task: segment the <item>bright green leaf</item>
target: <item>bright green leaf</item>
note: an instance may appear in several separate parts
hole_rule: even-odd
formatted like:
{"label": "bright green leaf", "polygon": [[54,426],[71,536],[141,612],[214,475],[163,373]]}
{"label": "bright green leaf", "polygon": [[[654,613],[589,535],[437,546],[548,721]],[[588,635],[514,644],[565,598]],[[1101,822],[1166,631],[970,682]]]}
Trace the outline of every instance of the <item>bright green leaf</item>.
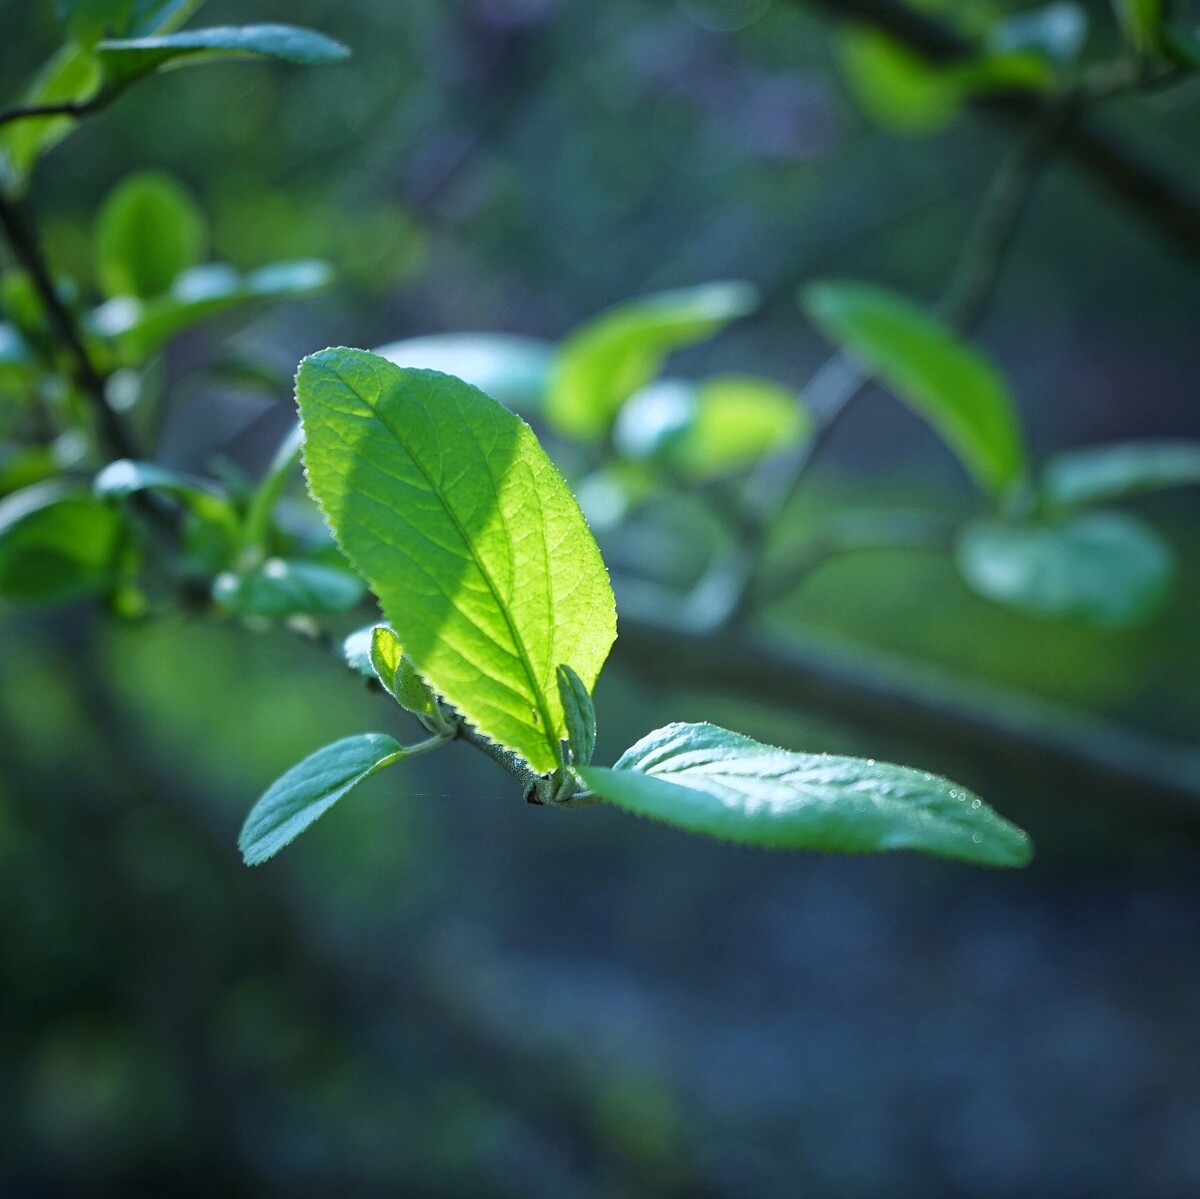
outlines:
{"label": "bright green leaf", "polygon": [[45,481],[15,492],[0,501],[0,598],[28,602],[56,602],[97,594],[110,586],[121,523],[118,515],[108,506],[88,493],[56,481]]}
{"label": "bright green leaf", "polygon": [[1119,443],[1071,451],[1058,455],[1045,465],[1043,488],[1048,501],[1058,507],[1076,507],[1115,500],[1149,491],[1182,486],[1200,485],[1200,441],[1166,440]]}
{"label": "bright green leaf", "polygon": [[347,571],[317,563],[269,558],[260,566],[244,572],[225,571],[216,577],[213,586],[213,598],[238,615],[280,619],[295,615],[341,613],[353,608],[362,598],[365,590],[360,580]]}
{"label": "bright green leaf", "polygon": [[186,190],[172,176],[148,170],[129,177],[111,193],[100,212],[95,235],[97,275],[104,291],[109,295],[129,295],[148,298],[166,293],[178,275],[200,262],[207,235],[204,218]]}
{"label": "bright green leaf", "polygon": [[591,687],[615,637],[615,604],[600,554],[572,495],[526,424],[504,407],[464,382],[435,372],[403,369],[363,350],[330,349],[304,359],[297,375],[297,395],[306,433],[305,460],[310,487],[346,556],[368,581],[417,672],[486,736],[524,757],[539,774],[559,766],[560,739],[567,734],[554,671],[564,661]]}
{"label": "bright green leaf", "polygon": [[769,847],[855,853],[908,849],[990,865],[1019,866],[1030,861],[1032,850],[1027,835],[1002,818],[969,790],[936,775],[872,760],[788,752],[709,724],[673,724],[651,733],[625,752],[613,768],[582,767],[579,772],[595,795],[627,811],[721,839]]}
{"label": "bright green leaf", "polygon": [[1127,39],[1134,47],[1143,52],[1153,51],[1159,44],[1163,12],[1163,0],[1113,0],[1113,6],[1118,20]]}
{"label": "bright green leaf", "polygon": [[517,412],[533,414],[543,407],[551,369],[553,346],[544,340],[515,335],[462,333],[425,336],[391,343],[374,351],[399,366],[434,370],[461,378]]}
{"label": "bright green leaf", "polygon": [[214,27],[164,35],[127,39],[112,39],[100,42],[95,51],[106,77],[115,84],[123,86],[142,76],[158,69],[217,60],[263,57],[279,59],[304,65],[322,64],[346,58],[350,52],[345,46],[315,31],[282,24]]}
{"label": "bright green leaf", "polygon": [[91,312],[90,331],[111,340],[122,365],[140,365],[172,337],[204,320],[241,305],[309,294],[326,286],[332,277],[328,264],[313,259],[270,265],[244,276],[225,264],[208,264],[191,269],[176,277],[168,294],[144,302],[120,295]]}
{"label": "bright green leaf", "polygon": [[556,673],[573,766],[586,765],[591,761],[596,739],[596,722],[594,709],[590,693],[576,673],[568,665],[560,665]]}
{"label": "bright green leaf", "polygon": [[247,865],[261,864],[295,839],[349,791],[382,769],[404,759],[405,749],[389,735],[369,733],[345,738],[320,749],[289,770],[272,784],[256,803],[247,818],[240,834],[238,844]]}
{"label": "bright green leaf", "polygon": [[757,303],[757,292],[745,282],[724,282],[646,296],[613,308],[576,330],[561,345],[547,397],[546,418],[558,429],[571,436],[594,438],[603,435],[625,400],[656,376],[670,351],[707,339],[732,320],[749,313]]}
{"label": "bright green leaf", "polygon": [[1100,627],[1118,628],[1137,624],[1157,612],[1166,596],[1172,573],[1172,552],[1152,529],[1124,513],[1098,511],[1079,514],[1052,525],[1020,525],[991,520],[973,522],[964,530],[957,548],[957,562],[964,579],[978,593],[991,601],[1037,616],[1077,619]]}
{"label": "bright green leaf", "polygon": [[765,378],[729,374],[694,383],[671,379],[660,380],[641,390],[623,406],[614,428],[614,444],[626,456],[660,462],[689,479],[702,480],[745,469],[763,457],[805,438],[812,424],[807,410],[790,390]]}
{"label": "bright green leaf", "polygon": [[808,317],[862,369],[873,375],[937,430],[980,484],[997,495],[1019,480],[1026,470],[1025,454],[1012,398],[1006,384],[992,364],[940,322],[910,302],[881,288],[853,282],[822,282],[805,288],[801,300]]}

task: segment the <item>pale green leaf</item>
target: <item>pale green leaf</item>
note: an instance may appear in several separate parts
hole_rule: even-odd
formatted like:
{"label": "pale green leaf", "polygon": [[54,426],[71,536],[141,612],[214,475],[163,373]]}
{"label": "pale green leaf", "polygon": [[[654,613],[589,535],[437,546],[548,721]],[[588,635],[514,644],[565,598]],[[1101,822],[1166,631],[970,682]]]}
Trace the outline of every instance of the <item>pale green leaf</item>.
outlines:
{"label": "pale green leaf", "polygon": [[107,79],[121,87],[154,70],[215,60],[267,57],[304,65],[328,63],[349,57],[349,49],[317,31],[281,24],[214,27],[157,36],[102,41],[97,44],[95,52]]}
{"label": "pale green leaf", "polygon": [[575,765],[587,765],[591,760],[596,740],[596,718],[590,693],[576,673],[568,665],[560,665],[557,671],[557,680],[571,752],[571,762]]}
{"label": "pale green leaf", "polygon": [[204,320],[241,305],[310,294],[328,285],[332,275],[327,264],[313,259],[269,265],[244,276],[228,265],[214,263],[192,268],[176,277],[168,294],[146,301],[120,295],[91,312],[89,331],[111,340],[122,365],[140,365],[172,337]]}
{"label": "pale green leaf", "polygon": [[100,593],[110,586],[121,523],[117,514],[101,500],[67,483],[50,480],[21,489],[0,500],[0,598],[25,602],[58,602]]}
{"label": "pale green leaf", "polygon": [[272,784],[251,810],[240,833],[238,844],[247,866],[263,863],[296,838],[348,792],[382,769],[405,758],[404,746],[385,734],[370,733],[348,737],[320,749],[289,770]]}
{"label": "pale green leaf", "polygon": [[1097,446],[1066,452],[1050,460],[1044,470],[1043,489],[1048,501],[1057,507],[1074,507],[1115,500],[1149,491],[1184,486],[1200,485],[1200,442],[1180,440],[1147,441]]}
{"label": "pale green leaf", "polygon": [[424,336],[391,343],[376,349],[376,353],[402,367],[436,370],[464,380],[515,411],[532,414],[540,411],[543,406],[552,364],[553,348],[549,342],[529,337],[504,334],[459,333]]}
{"label": "pale green leaf", "polygon": [[213,598],[238,615],[281,619],[295,615],[320,615],[341,613],[353,608],[362,598],[365,590],[361,581],[348,571],[317,563],[270,558],[260,566],[242,572],[224,571],[213,582]]}
{"label": "pale green leaf", "polygon": [[1030,839],[965,788],[933,774],[867,759],[789,752],[709,724],[676,724],[652,732],[624,753],[613,768],[582,767],[579,772],[595,795],[627,811],[725,840],[776,848],[856,853],[906,849],[991,865],[1020,866],[1030,861]]}
{"label": "pale green leaf", "polygon": [[878,378],[890,391],[933,426],[980,484],[994,493],[1001,493],[1022,477],[1026,469],[1025,452],[1012,398],[1004,380],[988,360],[955,335],[948,327],[905,299],[879,287],[853,282],[824,282],[808,286],[802,294],[802,305],[812,321],[862,369]]}
{"label": "pale green leaf", "polygon": [[1172,573],[1171,550],[1151,528],[1123,513],[1098,511],[1082,513],[1050,525],[1015,524],[992,520],[972,522],[963,532],[955,555],[965,581],[979,594],[992,601],[1032,615],[1075,619],[1101,627],[1119,628],[1139,623],[1155,613],[1165,600]]}
{"label": "pale green leaf", "polygon": [[546,402],[546,417],[557,429],[571,436],[593,438],[604,435],[624,401],[656,376],[669,352],[708,338],[732,320],[749,313],[757,303],[757,292],[745,282],[720,282],[683,290],[659,293],[618,305],[575,331],[562,343],[552,375]]}
{"label": "pale green leaf", "polygon": [[100,211],[94,238],[99,282],[106,294],[150,298],[166,292],[180,273],[200,263],[207,236],[205,221],[189,194],[173,177],[157,171],[147,171],[128,177],[109,196]]}
{"label": "pale green leaf", "polygon": [[343,551],[369,584],[418,673],[484,735],[526,758],[539,774],[556,769],[566,727],[554,672],[566,662],[592,687],[616,634],[612,590],[597,547],[570,492],[527,425],[507,409],[464,382],[435,372],[404,369],[362,350],[330,349],[304,359],[297,377],[297,395],[306,433],[305,460],[310,487]]}

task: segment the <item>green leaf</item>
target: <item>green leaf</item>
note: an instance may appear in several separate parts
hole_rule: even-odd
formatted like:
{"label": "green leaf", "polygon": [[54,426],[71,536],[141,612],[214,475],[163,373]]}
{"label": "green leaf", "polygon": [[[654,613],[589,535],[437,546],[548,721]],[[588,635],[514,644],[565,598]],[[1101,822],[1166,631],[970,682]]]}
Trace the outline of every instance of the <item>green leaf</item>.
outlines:
{"label": "green leaf", "polygon": [[765,455],[801,441],[812,428],[808,412],[793,392],[767,379],[751,376],[716,376],[698,383],[672,379],[659,380],[638,392],[622,407],[613,431],[614,444],[624,456],[660,462],[686,478],[699,481],[746,469]]}
{"label": "green leaf", "polygon": [[13,324],[0,321],[0,393],[31,394],[31,388],[39,373],[37,358],[21,333]]}
{"label": "green leaf", "polygon": [[575,672],[568,665],[560,665],[556,673],[558,686],[571,753],[571,763],[576,766],[589,764],[594,751],[596,735],[596,722],[594,708],[589,690]]}
{"label": "green leaf", "polygon": [[304,65],[315,65],[341,60],[349,56],[349,48],[315,31],[282,24],[215,27],[157,36],[101,41],[96,47],[96,55],[107,78],[115,84],[123,86],[155,70],[210,61],[263,57],[278,59]]}
{"label": "green leaf", "polygon": [[555,674],[558,664],[568,662],[588,686],[593,685],[615,636],[614,600],[602,559],[574,499],[527,425],[507,409],[464,382],[435,372],[404,369],[365,351],[332,348],[304,359],[297,375],[297,395],[306,434],[305,461],[311,490],[345,554],[370,585],[418,673],[484,735],[526,758],[537,773],[549,773],[560,764],[560,739],[567,734]]}
{"label": "green leaf", "polygon": [[260,865],[296,838],[348,792],[379,771],[406,757],[404,747],[391,737],[377,732],[346,737],[320,749],[289,770],[272,784],[252,808],[240,833],[238,844],[247,865]]}
{"label": "green leaf", "polygon": [[1098,511],[1083,513],[1050,525],[1019,525],[992,520],[972,522],[962,533],[956,552],[958,566],[966,582],[980,595],[1002,605],[1036,616],[1077,619],[1100,627],[1117,628],[1135,625],[1157,612],[1166,596],[1172,573],[1172,552],[1152,529],[1124,513]]}
{"label": "green leaf", "polygon": [[122,365],[138,366],[155,353],[166,341],[201,321],[245,304],[310,294],[326,286],[333,275],[327,264],[313,259],[273,264],[244,276],[225,264],[208,264],[191,269],[176,277],[168,294],[144,302],[127,296],[115,297],[91,312],[89,331],[111,340]]}
{"label": "green leaf", "polygon": [[204,219],[186,190],[172,176],[148,170],[129,177],[111,193],[100,212],[95,235],[98,280],[106,294],[150,298],[166,292],[180,273],[201,261],[207,234]]}
{"label": "green leaf", "polygon": [[670,351],[707,339],[732,320],[749,313],[757,304],[757,292],[745,282],[719,282],[689,289],[654,294],[617,306],[576,330],[561,345],[547,397],[546,416],[552,425],[567,435],[595,439],[606,432],[624,401],[656,376]]}
{"label": "green leaf", "polygon": [[[76,118],[69,116],[52,116],[13,121],[0,128],[0,177],[7,178],[14,190],[22,190],[38,157],[69,135],[76,123]],[[74,46],[65,46],[49,60],[19,101],[21,107],[32,107],[85,100],[93,95],[100,83],[101,72],[93,57]]]}
{"label": "green leaf", "polygon": [[990,362],[957,337],[949,328],[906,300],[881,288],[853,282],[824,282],[811,285],[802,292],[802,305],[809,318],[861,368],[874,376],[937,431],[980,484],[995,494],[1002,493],[1023,476],[1026,470],[1025,452],[1013,402],[1006,384]]}
{"label": "green leaf", "polygon": [[842,34],[840,48],[841,63],[847,82],[864,114],[880,125],[897,133],[923,136],[944,128],[956,118],[962,107],[962,90],[954,78],[928,64],[891,38],[870,26],[853,26]]}
{"label": "green leaf", "polygon": [[543,405],[551,369],[553,349],[550,343],[539,339],[515,335],[462,333],[425,336],[391,343],[377,349],[376,353],[399,366],[434,370],[460,378],[517,412],[533,414],[540,411]]}
{"label": "green leaf", "polygon": [[712,725],[674,723],[649,734],[624,753],[613,768],[582,767],[579,772],[595,795],[625,810],[710,836],[764,847],[856,853],[907,849],[989,865],[1018,866],[1027,864],[1033,854],[1028,836],[966,789],[934,774],[872,760],[788,752]]}
{"label": "green leaf", "polygon": [[1200,442],[1179,440],[1118,443],[1071,451],[1058,455],[1046,464],[1043,479],[1043,489],[1048,502],[1059,507],[1076,507],[1120,499],[1148,491],[1200,484]]}
{"label": "green leaf", "polygon": [[125,498],[138,492],[153,490],[174,496],[183,502],[198,518],[220,530],[226,540],[232,544],[238,534],[238,522],[236,514],[226,498],[211,485],[201,480],[172,471],[155,464],[122,459],[110,463],[98,473],[93,481],[93,491],[99,497]]}
{"label": "green leaf", "polygon": [[342,613],[352,608],[363,598],[364,588],[360,579],[347,571],[317,563],[269,558],[258,567],[242,572],[226,571],[217,576],[213,585],[213,599],[240,615],[280,619],[296,615]]}
{"label": "green leaf", "polygon": [[1120,25],[1127,39],[1135,48],[1144,53],[1158,48],[1163,14],[1162,0],[1113,0],[1113,6]]}
{"label": "green leaf", "polygon": [[88,48],[103,37],[122,35],[127,31],[132,17],[133,0],[55,0],[55,11],[60,24],[73,40]]}
{"label": "green leaf", "polygon": [[107,505],[90,494],[58,481],[47,481],[16,491],[0,501],[0,598],[23,602],[58,602],[101,593],[110,585],[121,524],[118,515]]}
{"label": "green leaf", "polygon": [[1200,30],[1189,33],[1169,28],[1161,29],[1162,48],[1164,55],[1177,66],[1190,71],[1200,71]]}

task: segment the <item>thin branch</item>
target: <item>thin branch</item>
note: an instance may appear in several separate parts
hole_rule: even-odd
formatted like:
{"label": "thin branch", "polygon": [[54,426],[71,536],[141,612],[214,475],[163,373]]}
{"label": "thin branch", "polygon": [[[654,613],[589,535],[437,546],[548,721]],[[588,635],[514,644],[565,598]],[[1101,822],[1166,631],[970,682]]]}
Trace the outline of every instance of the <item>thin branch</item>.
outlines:
{"label": "thin branch", "polygon": [[15,122],[31,119],[42,119],[60,116],[67,116],[79,119],[101,110],[114,100],[125,89],[111,88],[99,92],[88,100],[66,101],[48,104],[14,107],[0,112],[0,126]]}
{"label": "thin branch", "polygon": [[53,282],[32,221],[16,200],[0,189],[0,223],[15,259],[27,272],[61,344],[71,358],[75,382],[90,402],[106,452],[113,458],[137,457],[136,449],[119,418],[108,403],[106,392],[106,378],[92,360],[74,316],[60,298]]}

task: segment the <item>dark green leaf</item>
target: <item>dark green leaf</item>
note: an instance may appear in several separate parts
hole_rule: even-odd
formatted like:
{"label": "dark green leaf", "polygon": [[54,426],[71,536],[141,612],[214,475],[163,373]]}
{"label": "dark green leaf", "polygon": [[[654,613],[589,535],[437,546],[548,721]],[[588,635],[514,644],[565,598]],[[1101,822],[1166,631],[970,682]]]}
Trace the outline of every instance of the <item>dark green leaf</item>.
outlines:
{"label": "dark green leaf", "polygon": [[810,318],[864,370],[880,379],[898,398],[929,422],[952,448],[979,483],[994,493],[1001,493],[1020,479],[1026,470],[1025,453],[1012,399],[1005,383],[991,363],[955,335],[949,328],[906,300],[881,288],[852,282],[826,282],[809,286],[802,294],[803,307]]}
{"label": "dark green leaf", "polygon": [[651,295],[617,306],[576,330],[562,343],[547,395],[546,417],[556,428],[574,437],[595,438],[607,431],[623,402],[657,375],[669,352],[710,337],[730,321],[748,313],[757,304],[757,292],[745,282],[725,282]]}
{"label": "dark green leaf", "polygon": [[992,520],[974,522],[965,529],[957,549],[957,561],[963,577],[977,593],[997,603],[1037,616],[1076,619],[1102,627],[1119,628],[1135,624],[1156,613],[1166,596],[1172,572],[1171,551],[1151,528],[1121,512],[1086,512],[1049,525],[1010,524]]}
{"label": "dark green leaf", "polygon": [[52,603],[100,593],[110,586],[121,521],[109,506],[87,493],[56,481],[45,481],[12,493],[0,502],[0,597],[15,601]]}
{"label": "dark green leaf", "polygon": [[484,735],[524,757],[539,774],[557,768],[566,730],[554,670],[568,661],[586,683],[593,684],[615,636],[615,606],[603,561],[573,497],[527,425],[503,406],[462,381],[431,371],[406,370],[362,350],[330,349],[304,359],[297,375],[297,393],[306,434],[305,461],[311,490],[347,557],[367,580],[418,673]]}
{"label": "dark green leaf", "polygon": [[370,733],[345,738],[320,749],[289,770],[267,789],[249,813],[240,835],[238,844],[247,865],[257,865],[267,860],[297,837],[349,791],[382,769],[405,758],[404,747],[388,735]]}
{"label": "dark green leaf", "polygon": [[75,41],[88,48],[103,37],[122,35],[128,30],[132,16],[133,0],[55,0],[56,16],[68,35]]}
{"label": "dark green leaf", "polygon": [[1028,835],[1003,819],[973,793],[937,775],[872,760],[788,752],[709,724],[676,724],[654,731],[625,752],[613,768],[582,767],[579,773],[598,797],[631,812],[721,839],[768,847],[855,853],[907,849],[989,865],[1021,866],[1032,858]]}
{"label": "dark green leaf", "polygon": [[590,693],[576,673],[568,665],[560,665],[557,670],[557,680],[571,752],[571,761],[574,766],[586,765],[590,762],[594,751],[596,732],[596,722],[594,709]]}
{"label": "dark green leaf", "polygon": [[1116,500],[1148,491],[1200,484],[1200,441],[1166,440],[1118,443],[1065,452],[1050,460],[1045,467],[1043,485],[1047,501],[1059,507],[1075,507]]}
{"label": "dark green leaf", "polygon": [[149,170],[127,178],[111,193],[100,212],[95,235],[98,280],[107,295],[129,295],[147,299],[167,292],[177,276],[200,261],[207,237],[204,219],[186,190],[171,176]]}
{"label": "dark green leaf", "polygon": [[227,542],[232,543],[238,535],[237,516],[227,499],[212,485],[198,479],[175,472],[152,463],[118,460],[109,464],[97,474],[93,482],[93,492],[100,497],[123,498],[141,491],[152,490],[171,495],[181,500],[198,518],[220,530]]}
{"label": "dark green leaf", "polygon": [[306,65],[322,64],[346,58],[350,52],[345,46],[315,31],[282,24],[216,27],[156,36],[101,41],[96,47],[96,55],[107,78],[122,86],[159,68],[220,60],[265,57]]}
{"label": "dark green leaf", "polygon": [[213,598],[239,615],[280,619],[295,615],[341,613],[353,608],[362,598],[365,590],[361,581],[348,571],[311,562],[288,561],[271,557],[259,567],[245,572],[226,571],[219,575],[213,585]]}
{"label": "dark green leaf", "polygon": [[543,406],[551,368],[553,349],[550,343],[529,337],[511,335],[462,333],[425,336],[387,344],[374,352],[400,366],[434,370],[460,378],[515,411],[526,413],[537,413]]}

